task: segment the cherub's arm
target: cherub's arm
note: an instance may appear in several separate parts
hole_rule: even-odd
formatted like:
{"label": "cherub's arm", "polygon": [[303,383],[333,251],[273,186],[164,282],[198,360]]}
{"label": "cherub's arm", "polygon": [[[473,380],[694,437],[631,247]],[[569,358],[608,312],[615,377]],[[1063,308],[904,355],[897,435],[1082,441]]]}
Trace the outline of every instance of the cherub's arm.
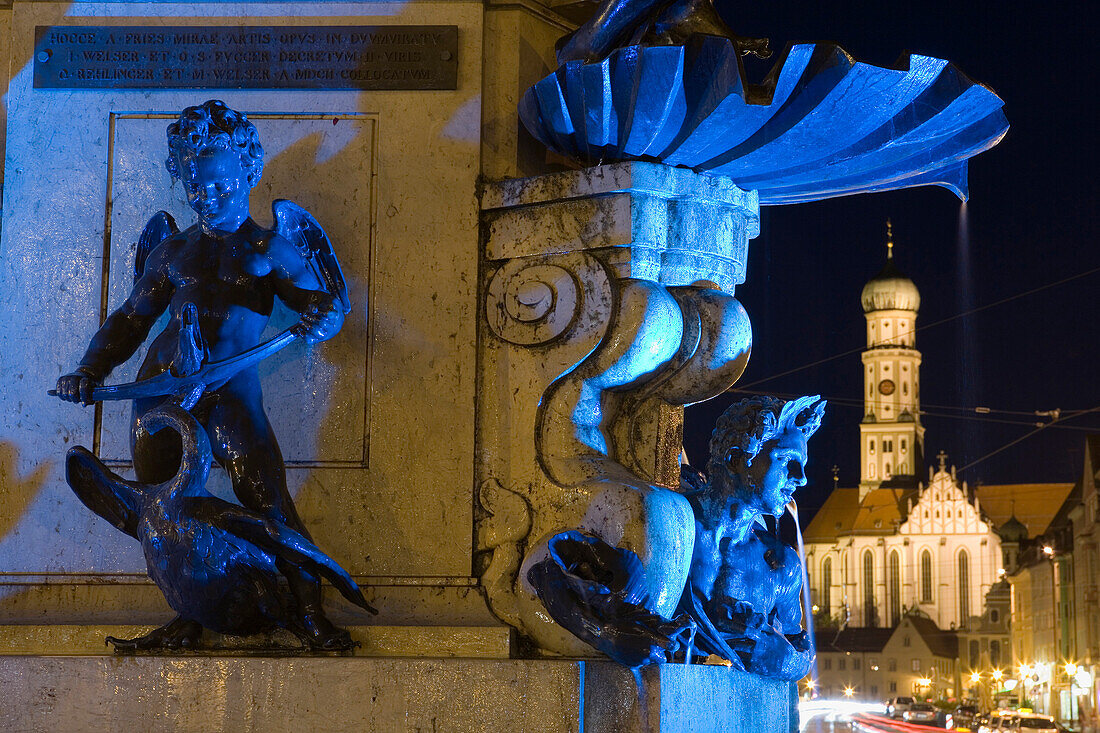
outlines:
{"label": "cherub's arm", "polygon": [[113,368],[129,359],[144,341],[153,325],[170,303],[174,288],[167,276],[162,253],[155,250],[143,274],[136,282],[126,301],[110,315],[92,338],[76,370],[59,378],[57,385],[58,396],[65,400],[90,404],[92,389],[104,380]]}
{"label": "cherub's arm", "polygon": [[289,307],[302,315],[301,334],[314,341],[328,340],[337,334],[344,323],[344,314],[333,295],[327,292],[305,259],[289,241],[276,234],[267,242],[266,255],[271,267],[270,275],[274,282],[276,294]]}

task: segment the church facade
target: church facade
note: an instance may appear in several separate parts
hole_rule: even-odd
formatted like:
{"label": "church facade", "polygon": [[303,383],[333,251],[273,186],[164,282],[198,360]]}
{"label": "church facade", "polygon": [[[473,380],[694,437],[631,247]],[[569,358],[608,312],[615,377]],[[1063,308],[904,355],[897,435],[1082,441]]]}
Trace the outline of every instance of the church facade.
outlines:
{"label": "church facade", "polygon": [[919,611],[943,629],[958,628],[982,613],[985,595],[1004,573],[1001,544],[992,519],[987,516],[965,482],[960,483],[941,452],[938,468],[929,471],[926,483],[917,478],[924,465],[924,430],[920,418],[920,355],[914,338],[921,296],[914,283],[897,269],[893,257],[892,232],[888,230],[887,264],[863,289],[861,300],[867,324],[867,346],[862,355],[864,375],[864,417],[860,425],[861,482],[857,488],[836,488],[804,532],[807,568],[813,604],[843,627],[896,627],[906,611]]}

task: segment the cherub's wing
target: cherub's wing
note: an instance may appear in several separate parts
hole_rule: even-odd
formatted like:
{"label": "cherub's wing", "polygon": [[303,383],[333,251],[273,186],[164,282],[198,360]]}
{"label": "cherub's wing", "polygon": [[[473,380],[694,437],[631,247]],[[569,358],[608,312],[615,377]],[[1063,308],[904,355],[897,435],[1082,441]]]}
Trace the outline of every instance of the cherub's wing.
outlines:
{"label": "cherub's wing", "polygon": [[143,229],[138,241],[134,264],[134,274],[133,278],[135,283],[142,276],[149,253],[165,239],[179,232],[179,229],[173,217],[165,211],[159,211],[152,216]]}
{"label": "cherub's wing", "polygon": [[250,510],[224,502],[213,504],[205,501],[203,507],[216,507],[216,511],[204,511],[199,518],[220,529],[246,540],[281,559],[301,566],[328,579],[349,601],[373,613],[378,613],[365,599],[355,581],[337,562],[322,551],[308,538],[279,521],[266,518]]}
{"label": "cherub's wing", "polygon": [[315,218],[307,211],[293,202],[285,199],[278,199],[273,202],[272,209],[276,233],[293,243],[310,265],[326,290],[337,299],[345,315],[350,312],[351,306],[345,279],[329,238]]}

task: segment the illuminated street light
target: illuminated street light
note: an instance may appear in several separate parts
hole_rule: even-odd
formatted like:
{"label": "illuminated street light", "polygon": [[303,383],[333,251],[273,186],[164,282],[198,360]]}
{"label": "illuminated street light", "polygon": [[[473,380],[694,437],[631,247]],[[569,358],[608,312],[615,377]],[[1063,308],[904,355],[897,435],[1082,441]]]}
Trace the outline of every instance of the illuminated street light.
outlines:
{"label": "illuminated street light", "polygon": [[808,689],[812,691],[814,689],[815,685],[815,684],[814,680],[810,679],[806,681],[806,685]]}
{"label": "illuminated street light", "polygon": [[993,680],[1000,682],[1004,676],[1002,671],[996,668],[991,675]]}
{"label": "illuminated street light", "polygon": [[845,687],[844,691],[844,695],[849,698],[853,696],[854,694],[854,690],[853,688],[849,686],[850,687]]}
{"label": "illuminated street light", "polygon": [[1054,553],[1053,547],[1049,545],[1045,545],[1042,549],[1043,553],[1048,557],[1053,557]]}
{"label": "illuminated street light", "polygon": [[820,609],[819,605],[815,604],[813,605],[812,606],[812,612],[816,614],[820,611]]}
{"label": "illuminated street light", "polygon": [[979,672],[974,672],[970,674],[970,682],[976,684],[980,681],[981,676]]}
{"label": "illuminated street light", "polygon": [[1076,663],[1071,662],[1066,664],[1064,668],[1067,675],[1072,678],[1077,674],[1079,668]]}
{"label": "illuminated street light", "polygon": [[933,681],[927,677],[926,677],[916,679],[917,684],[921,687],[929,687]]}

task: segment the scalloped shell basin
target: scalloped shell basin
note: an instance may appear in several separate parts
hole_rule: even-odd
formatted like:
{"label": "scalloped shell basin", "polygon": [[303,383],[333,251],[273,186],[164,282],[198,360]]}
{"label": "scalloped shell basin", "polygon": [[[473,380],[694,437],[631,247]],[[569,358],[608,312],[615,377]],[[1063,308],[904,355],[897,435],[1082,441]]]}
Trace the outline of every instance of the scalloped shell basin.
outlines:
{"label": "scalloped shell basin", "polygon": [[907,68],[884,68],[854,61],[843,49],[831,44],[790,45],[761,86],[745,85],[742,65],[729,39],[697,35],[685,46],[625,47],[598,63],[569,62],[527,90],[518,108],[526,128],[553,152],[587,163],[646,160],[729,177],[741,188],[758,191],[761,205],[796,203],[852,194],[927,185],[945,186],[965,201],[967,194],[967,159],[995,145],[1008,130],[1002,100],[988,88],[976,83],[947,61],[911,54]]}

